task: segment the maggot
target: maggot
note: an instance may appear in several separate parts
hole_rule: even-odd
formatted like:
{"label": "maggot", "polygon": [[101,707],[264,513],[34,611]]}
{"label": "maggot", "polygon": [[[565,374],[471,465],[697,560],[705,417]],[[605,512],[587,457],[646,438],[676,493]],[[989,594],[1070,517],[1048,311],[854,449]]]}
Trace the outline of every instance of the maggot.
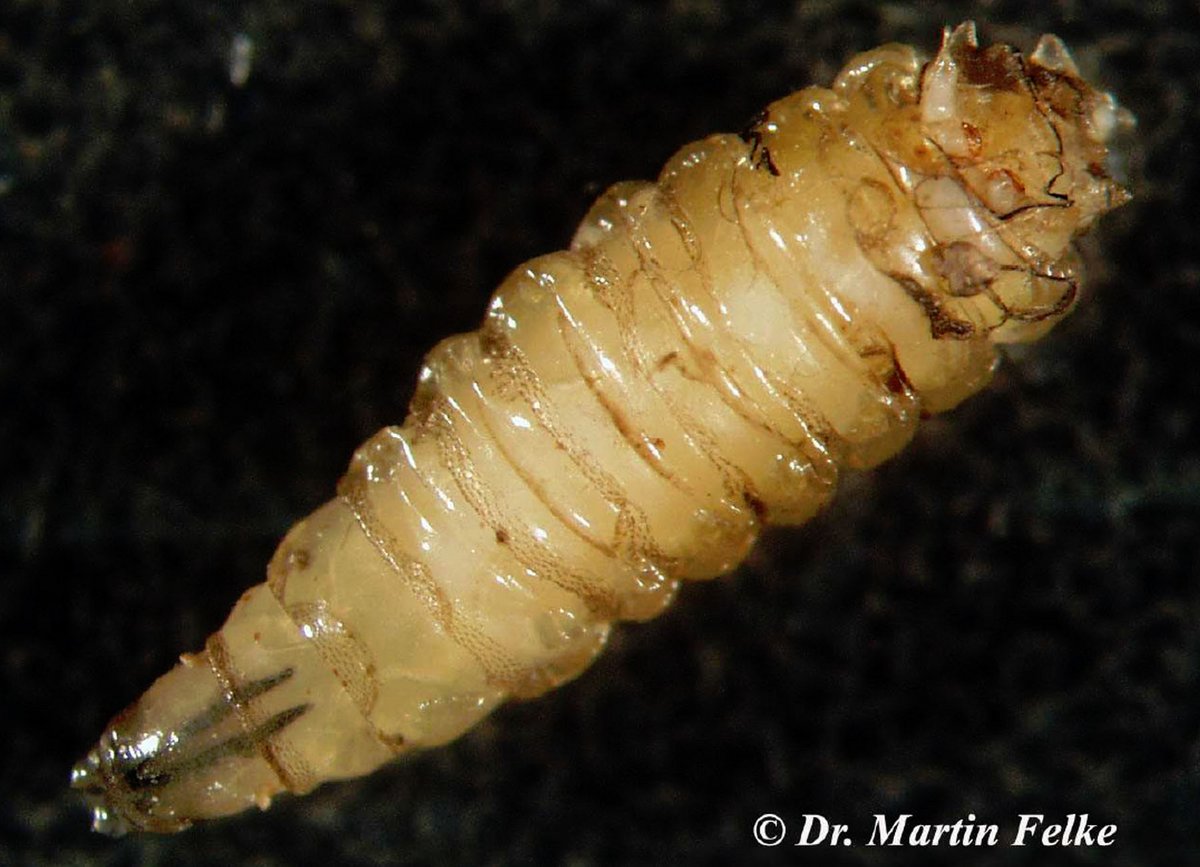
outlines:
{"label": "maggot", "polygon": [[828,88],[807,88],[769,105],[741,134],[716,135],[683,147],[653,182],[616,184],[595,203],[567,249],[522,264],[498,287],[479,330],[442,341],[426,359],[408,417],[360,446],[333,499],[290,530],[270,562],[266,581],[245,592],[220,630],[114,719],[72,776],[91,801],[96,829],[172,831],[329,781],[365,774],[402,753],[456,739],[509,697],[533,697],[581,673],[602,648],[614,621],[652,618],[671,602],[681,581],[715,577],[737,566],[766,523],[802,523],[828,502],[842,469],[875,466],[905,445],[921,417],[948,409],[987,384],[999,344],[1040,338],[1080,297],[1072,240],[1129,196],[1106,172],[1107,143],[1123,117],[1113,98],[1085,84],[1060,40],[1046,35],[1027,58],[1007,45],[980,48],[970,23],[946,31],[932,61],[908,46],[888,45],[853,58]]}

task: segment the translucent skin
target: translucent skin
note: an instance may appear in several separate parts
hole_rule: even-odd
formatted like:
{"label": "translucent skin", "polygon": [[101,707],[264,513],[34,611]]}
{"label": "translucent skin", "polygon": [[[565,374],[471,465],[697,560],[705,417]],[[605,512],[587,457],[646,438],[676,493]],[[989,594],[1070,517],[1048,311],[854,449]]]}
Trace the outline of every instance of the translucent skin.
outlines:
{"label": "translucent skin", "polygon": [[334,499],[289,531],[269,565],[267,581],[242,595],[223,627],[114,720],[73,777],[93,802],[96,829],[172,831],[331,780],[365,774],[402,752],[452,741],[509,697],[532,697],[579,674],[599,652],[614,620],[652,618],[670,602],[681,580],[719,576],[739,564],[765,523],[799,523],[831,497],[840,468],[873,466],[905,445],[921,416],[949,408],[987,383],[998,343],[1034,339],[1065,315],[1078,296],[1071,240],[1128,195],[1105,174],[1105,142],[1121,117],[1111,98],[1084,84],[1060,41],[1048,35],[1028,59],[1005,45],[979,50],[972,25],[947,30],[937,57],[928,64],[909,46],[885,46],[854,58],[829,89],[808,88],[773,104],[740,136],[718,135],[682,148],[653,183],[619,183],[596,202],[569,248],[522,265],[496,290],[480,330],[445,340],[429,354],[405,425],[383,429],[358,449]]}

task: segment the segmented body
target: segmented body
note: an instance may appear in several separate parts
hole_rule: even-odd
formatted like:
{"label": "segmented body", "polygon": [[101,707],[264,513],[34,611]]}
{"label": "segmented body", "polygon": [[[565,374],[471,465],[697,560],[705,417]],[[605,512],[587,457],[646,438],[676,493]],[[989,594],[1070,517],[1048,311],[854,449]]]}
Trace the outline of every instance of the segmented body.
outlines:
{"label": "segmented body", "polygon": [[886,46],[852,60],[830,89],[808,88],[771,105],[742,135],[717,135],[679,150],[654,183],[619,184],[597,201],[568,249],[525,263],[497,289],[480,330],[443,341],[428,355],[406,423],[380,431],[359,449],[333,500],[291,530],[270,563],[267,581],[247,592],[201,654],[187,657],[114,722],[76,773],[76,784],[97,793],[96,826],[170,830],[329,780],[366,773],[405,750],[441,744],[460,735],[507,698],[533,696],[580,673],[601,649],[613,621],[651,618],[670,602],[681,580],[715,577],[736,567],[765,523],[799,523],[831,496],[840,468],[872,466],[904,446],[921,416],[950,407],[988,381],[998,342],[1035,338],[1068,310],[1077,296],[1069,242],[1125,194],[1104,173],[1104,142],[1115,120],[1113,102],[1082,82],[1060,42],[1047,36],[1028,62],[1004,45],[981,51],[966,24],[949,34],[931,64],[907,46]]}

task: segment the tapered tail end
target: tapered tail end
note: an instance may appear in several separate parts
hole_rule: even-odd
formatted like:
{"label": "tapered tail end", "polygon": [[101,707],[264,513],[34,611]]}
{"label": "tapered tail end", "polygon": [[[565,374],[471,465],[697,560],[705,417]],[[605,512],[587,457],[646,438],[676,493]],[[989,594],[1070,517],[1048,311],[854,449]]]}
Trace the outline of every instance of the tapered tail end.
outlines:
{"label": "tapered tail end", "polygon": [[105,774],[101,757],[101,746],[97,745],[72,768],[70,780],[71,788],[81,793],[86,805],[91,813],[91,826],[93,831],[116,838],[125,835],[131,827],[120,809],[109,800],[113,790]]}
{"label": "tapered tail end", "polygon": [[267,695],[292,677],[292,669],[227,690],[215,679],[207,652],[186,657],[108,725],[93,749],[72,769],[70,785],[82,795],[92,814],[92,830],[116,837],[131,831],[170,833],[185,829],[196,821],[228,815],[253,806],[265,807],[284,786],[267,760],[266,742],[307,710],[307,706],[292,707],[269,715],[261,722],[246,715],[244,708],[253,700]]}

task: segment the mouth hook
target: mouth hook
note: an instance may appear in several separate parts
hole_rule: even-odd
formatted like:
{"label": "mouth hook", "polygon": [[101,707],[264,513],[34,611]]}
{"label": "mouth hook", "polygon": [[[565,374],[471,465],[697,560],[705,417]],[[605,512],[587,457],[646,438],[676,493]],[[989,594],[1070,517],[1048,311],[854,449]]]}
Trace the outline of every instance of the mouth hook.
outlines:
{"label": "mouth hook", "polygon": [[98,747],[92,749],[72,768],[70,786],[81,793],[92,815],[92,830],[112,837],[123,837],[131,828],[119,810],[114,810],[108,799],[110,787]]}

